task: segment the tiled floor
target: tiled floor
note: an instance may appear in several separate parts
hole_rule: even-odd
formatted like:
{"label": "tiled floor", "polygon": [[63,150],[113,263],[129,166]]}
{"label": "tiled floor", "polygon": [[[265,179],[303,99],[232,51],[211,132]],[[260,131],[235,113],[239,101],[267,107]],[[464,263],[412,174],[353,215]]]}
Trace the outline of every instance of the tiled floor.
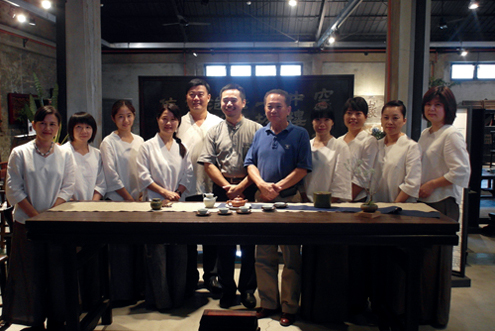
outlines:
{"label": "tiled floor", "polygon": [[[462,331],[495,330],[495,269],[495,238],[485,236],[477,234],[469,235],[469,248],[468,263],[466,274],[471,280],[471,288],[454,288],[453,291],[450,322],[445,330],[452,331]],[[199,290],[194,298],[188,301],[184,307],[164,314],[156,312],[146,311],[141,304],[131,307],[120,308],[113,311],[113,323],[109,326],[98,326],[96,330],[128,331],[132,330],[147,331],[163,330],[172,331],[192,331],[198,330],[201,317],[204,309],[219,309],[218,300],[212,299],[206,291]],[[299,320],[291,327],[282,327],[276,319],[267,318],[258,321],[262,331],[292,330],[313,331],[345,330],[352,331],[379,330],[375,327],[366,327],[338,325],[318,325]],[[24,327],[17,325],[12,325],[8,331],[19,331]],[[430,326],[421,326],[419,330],[424,331],[436,330]],[[237,306],[232,309],[242,309],[242,306]]]}

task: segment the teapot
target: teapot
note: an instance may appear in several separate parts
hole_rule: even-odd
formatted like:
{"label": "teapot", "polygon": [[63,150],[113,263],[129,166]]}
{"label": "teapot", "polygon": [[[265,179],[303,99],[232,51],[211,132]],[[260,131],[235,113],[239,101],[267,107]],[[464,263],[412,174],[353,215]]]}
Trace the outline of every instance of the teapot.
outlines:
{"label": "teapot", "polygon": [[232,200],[228,200],[227,203],[227,204],[231,204],[232,207],[240,207],[245,205],[248,200],[246,199],[242,199],[242,197],[238,196]]}
{"label": "teapot", "polygon": [[206,208],[213,208],[215,204],[217,197],[215,197],[213,193],[204,193],[203,196],[204,197],[203,200],[204,203]]}

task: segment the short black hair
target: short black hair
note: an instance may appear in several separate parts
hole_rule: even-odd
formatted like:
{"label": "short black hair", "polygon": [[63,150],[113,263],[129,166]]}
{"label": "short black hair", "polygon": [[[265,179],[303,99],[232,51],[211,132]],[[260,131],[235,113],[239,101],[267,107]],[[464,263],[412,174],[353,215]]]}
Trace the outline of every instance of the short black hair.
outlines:
{"label": "short black hair", "polygon": [[356,97],[352,98],[349,98],[346,102],[344,106],[344,114],[349,108],[355,111],[359,111],[363,112],[366,117],[368,116],[368,105],[365,99],[361,97]]}
{"label": "short black hair", "polygon": [[233,83],[229,84],[228,84],[221,89],[219,94],[220,98],[221,98],[224,91],[229,90],[238,90],[240,93],[241,100],[246,100],[246,98],[245,91],[243,87],[237,84]]}
{"label": "short black hair", "polygon": [[205,86],[205,87],[207,90],[208,94],[211,94],[210,89],[211,91],[210,85],[204,80],[199,78],[195,78],[193,79],[187,83],[186,90],[186,95],[191,88],[198,86]]}
{"label": "short black hair", "polygon": [[406,118],[406,107],[402,101],[400,100],[391,100],[384,105],[381,112],[383,115],[383,112],[386,108],[391,107],[399,107],[403,116],[403,118]]}
{"label": "short black hair", "polygon": [[70,118],[68,122],[68,132],[70,141],[74,141],[74,134],[73,136],[74,129],[77,124],[86,124],[92,127],[92,135],[90,139],[89,138],[88,143],[92,143],[93,142],[97,132],[97,125],[95,120],[93,116],[90,114],[86,112],[79,112],[74,114],[70,117]]}
{"label": "short black hair", "polygon": [[311,119],[312,121],[316,119],[324,118],[328,118],[335,122],[335,117],[331,105],[326,102],[319,102],[321,103],[317,103],[311,112]]}
{"label": "short black hair", "polygon": [[285,97],[285,104],[289,107],[291,103],[291,99],[289,93],[284,90],[280,89],[272,89],[265,94],[264,99],[264,104],[266,104],[266,100],[269,95],[272,94],[279,94]]}
{"label": "short black hair", "polygon": [[454,95],[450,88],[446,86],[437,86],[431,88],[427,91],[423,97],[422,103],[422,107],[423,119],[427,120],[425,116],[424,109],[426,103],[432,100],[437,96],[442,104],[443,104],[445,113],[444,124],[453,124],[456,117],[457,103]]}
{"label": "short black hair", "polygon": [[59,126],[62,120],[60,113],[52,106],[43,106],[39,108],[38,108],[34,116],[34,122],[40,122],[44,120],[46,116],[51,114],[55,115],[58,121]]}

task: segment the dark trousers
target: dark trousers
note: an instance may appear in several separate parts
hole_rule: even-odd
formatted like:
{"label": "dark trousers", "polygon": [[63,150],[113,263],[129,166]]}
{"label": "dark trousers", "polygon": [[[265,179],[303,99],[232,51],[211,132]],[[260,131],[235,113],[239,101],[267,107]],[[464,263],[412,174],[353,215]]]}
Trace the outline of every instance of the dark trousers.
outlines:
{"label": "dark trousers", "polygon": [[[237,287],[234,278],[234,274],[236,251],[236,245],[223,245],[217,246],[218,258],[218,270],[219,280],[223,288],[223,293],[229,295],[235,295],[237,288],[238,288],[241,293],[254,293],[257,287],[255,269],[255,245],[241,245],[241,251],[242,255],[241,260],[241,270],[238,285]],[[214,183],[213,188],[213,192],[217,197],[217,201],[225,201],[229,200],[224,189]],[[246,189],[244,193],[245,197],[249,201],[254,201],[254,195],[257,189],[257,187],[253,184]]]}
{"label": "dark trousers", "polygon": [[[197,245],[188,245],[187,250],[187,268],[186,293],[189,294],[196,290],[197,285],[199,278],[199,273],[197,269]],[[207,283],[211,277],[215,277],[218,275],[217,268],[217,246],[213,245],[203,245],[203,280]],[[196,202],[203,201],[203,195],[195,195],[186,198],[186,201],[192,201]]]}

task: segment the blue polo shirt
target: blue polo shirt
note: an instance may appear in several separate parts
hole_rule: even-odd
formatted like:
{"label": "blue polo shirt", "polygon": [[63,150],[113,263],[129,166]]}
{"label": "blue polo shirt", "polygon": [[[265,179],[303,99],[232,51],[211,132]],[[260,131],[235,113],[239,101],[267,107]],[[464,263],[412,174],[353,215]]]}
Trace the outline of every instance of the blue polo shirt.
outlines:
{"label": "blue polo shirt", "polygon": [[276,135],[271,129],[271,124],[269,123],[264,127],[258,130],[255,135],[251,146],[245,159],[244,166],[255,165],[258,169],[263,180],[267,182],[276,182],[288,176],[294,169],[299,168],[306,169],[309,173],[312,169],[312,159],[309,135],[307,131],[302,127],[296,126],[289,122],[289,125],[283,131]]}

